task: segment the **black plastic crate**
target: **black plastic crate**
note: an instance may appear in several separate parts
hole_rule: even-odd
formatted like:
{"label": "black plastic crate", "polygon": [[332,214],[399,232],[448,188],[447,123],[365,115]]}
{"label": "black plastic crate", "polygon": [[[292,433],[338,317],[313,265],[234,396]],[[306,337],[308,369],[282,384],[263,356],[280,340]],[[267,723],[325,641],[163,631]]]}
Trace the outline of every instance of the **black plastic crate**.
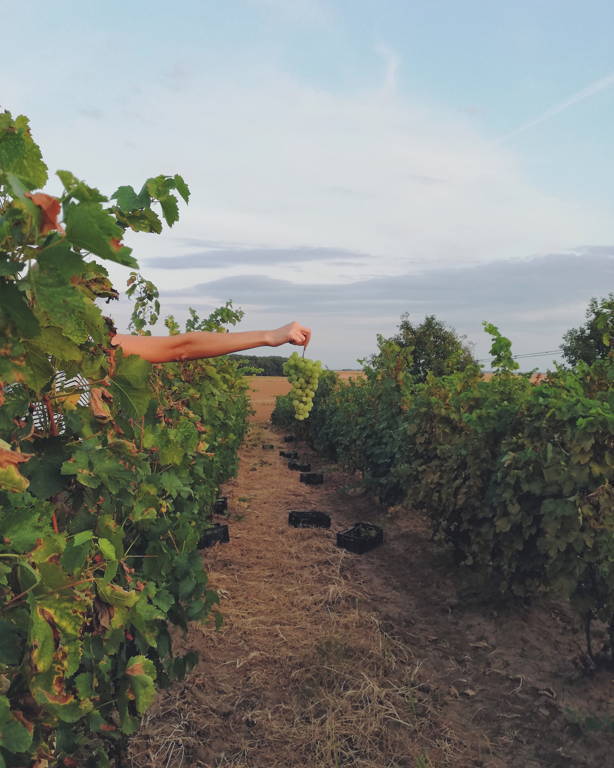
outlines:
{"label": "black plastic crate", "polygon": [[322,473],[308,472],[301,472],[300,477],[300,482],[310,485],[316,485],[323,484],[324,480],[324,476]]}
{"label": "black plastic crate", "polygon": [[213,509],[213,514],[226,514],[228,507],[228,496],[224,496],[219,498],[214,502]]}
{"label": "black plastic crate", "polygon": [[280,450],[279,453],[280,456],[287,459],[296,460],[298,459],[298,452],[296,451],[290,451]]}
{"label": "black plastic crate", "polygon": [[283,437],[283,441],[287,443],[290,442],[294,442],[295,440],[295,436],[293,435],[287,435]]}
{"label": "black plastic crate", "polygon": [[306,510],[302,511],[289,511],[288,522],[290,526],[303,528],[309,527],[330,528],[330,516],[323,512],[316,510]]}
{"label": "black plastic crate", "polygon": [[289,469],[301,472],[310,472],[311,468],[311,464],[302,464],[295,461],[291,461],[287,463]]}
{"label": "black plastic crate", "polygon": [[217,543],[225,543],[229,542],[229,529],[227,524],[220,524],[216,523],[204,531],[199,541],[198,546],[199,549],[210,547]]}
{"label": "black plastic crate", "polygon": [[383,529],[375,524],[359,522],[349,529],[345,531],[337,533],[337,546],[356,554],[363,554],[373,549],[383,543]]}

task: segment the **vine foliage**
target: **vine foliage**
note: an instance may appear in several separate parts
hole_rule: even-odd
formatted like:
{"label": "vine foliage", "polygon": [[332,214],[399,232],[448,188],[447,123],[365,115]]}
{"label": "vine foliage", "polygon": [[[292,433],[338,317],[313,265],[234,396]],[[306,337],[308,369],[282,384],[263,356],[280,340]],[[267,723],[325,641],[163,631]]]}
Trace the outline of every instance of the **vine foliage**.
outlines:
{"label": "vine foliage", "polygon": [[[535,385],[528,375],[517,373],[509,342],[492,323],[483,324],[490,336],[493,373],[486,377],[476,363],[441,376],[429,371],[423,378],[412,374],[411,348],[399,345],[396,340],[379,338],[379,353],[363,368],[363,376],[342,384],[332,373],[321,380],[311,414],[301,427],[315,448],[354,471],[362,472],[366,486],[388,505],[404,502],[429,517],[434,536],[451,548],[472,589],[488,597],[527,599],[547,593],[569,598],[585,622],[588,656],[614,664],[614,388],[613,311],[604,301],[600,318],[600,340],[606,351],[590,364],[581,361],[572,367],[558,367]],[[595,618],[605,623],[607,639],[602,648],[594,648],[590,628]],[[288,424],[286,399],[280,397],[273,417],[277,423]]]}
{"label": "vine foliage", "polygon": [[[126,231],[157,233],[178,221],[180,198],[188,202],[189,189],[180,175],[148,178],[139,191],[123,185],[108,197],[67,171],[56,173],[64,190],[58,198],[41,192],[49,176],[25,117],[0,116],[0,766],[107,766],[119,764],[126,735],[134,732],[158,689],[184,674],[195,661],[194,654],[174,655],[169,627],[216,616],[217,594],[209,588],[196,542],[210,519],[219,484],[236,470],[236,451],[246,427],[247,399],[238,364],[227,358],[154,366],[111,345],[113,330],[97,303],[118,297],[103,262],[113,261],[135,270],[138,263],[122,239]],[[133,329],[141,334],[160,313],[156,289],[134,273],[130,284],[136,299]],[[204,327],[224,332],[224,324],[235,323],[242,315],[228,304],[203,321],[193,311],[189,328]]]}

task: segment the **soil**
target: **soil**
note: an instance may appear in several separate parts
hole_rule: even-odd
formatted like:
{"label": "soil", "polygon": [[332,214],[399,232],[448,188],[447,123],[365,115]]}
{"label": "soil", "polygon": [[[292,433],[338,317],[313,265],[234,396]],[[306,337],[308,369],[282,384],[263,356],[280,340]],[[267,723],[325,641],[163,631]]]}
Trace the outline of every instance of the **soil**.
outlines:
{"label": "soil", "polygon": [[[286,379],[259,376],[252,380],[253,425],[241,451],[239,474],[221,491],[229,497],[230,542],[202,551],[211,586],[219,592],[224,624],[218,632],[210,625],[194,625],[186,637],[176,637],[177,647],[198,649],[201,659],[186,680],[161,693],[130,745],[129,765],[139,768],[222,768],[331,768],[342,765],[363,768],[602,768],[614,764],[614,670],[588,667],[583,654],[583,634],[568,603],[551,601],[523,607],[484,605],[459,588],[459,575],[447,553],[432,542],[426,521],[407,507],[382,508],[364,493],[359,480],[326,463],[303,444],[292,444],[326,479],[321,487],[302,484],[283,458],[262,448],[263,442],[284,450],[282,435],[269,421],[276,395],[289,391]],[[362,520],[384,527],[384,544],[364,555],[353,555],[335,547],[335,534]],[[331,515],[331,530],[290,528],[288,511],[318,509]]]}

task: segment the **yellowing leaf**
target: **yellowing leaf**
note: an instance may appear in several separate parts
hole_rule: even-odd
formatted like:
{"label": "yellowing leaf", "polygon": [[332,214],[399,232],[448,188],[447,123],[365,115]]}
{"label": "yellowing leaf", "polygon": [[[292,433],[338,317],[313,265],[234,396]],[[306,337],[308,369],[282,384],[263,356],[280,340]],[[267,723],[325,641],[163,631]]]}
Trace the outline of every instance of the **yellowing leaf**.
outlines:
{"label": "yellowing leaf", "polygon": [[16,493],[22,493],[28,488],[29,482],[17,469],[13,464],[5,468],[0,468],[0,490]]}
{"label": "yellowing leaf", "polygon": [[33,666],[36,672],[40,673],[44,672],[50,668],[52,663],[55,650],[55,645],[53,635],[53,631],[49,623],[45,617],[45,611],[40,606],[36,606],[31,614],[31,623],[29,640],[29,644],[31,648],[31,657]]}
{"label": "yellowing leaf", "polygon": [[115,606],[132,607],[140,599],[140,593],[133,591],[128,591],[114,584],[106,584],[101,580],[97,578],[96,584],[99,595],[101,599],[110,604]]}
{"label": "yellowing leaf", "polygon": [[151,705],[155,698],[155,686],[156,670],[154,664],[144,656],[140,655],[130,659],[126,667],[126,674],[129,678],[131,690],[134,697],[135,705],[138,713],[143,714]]}

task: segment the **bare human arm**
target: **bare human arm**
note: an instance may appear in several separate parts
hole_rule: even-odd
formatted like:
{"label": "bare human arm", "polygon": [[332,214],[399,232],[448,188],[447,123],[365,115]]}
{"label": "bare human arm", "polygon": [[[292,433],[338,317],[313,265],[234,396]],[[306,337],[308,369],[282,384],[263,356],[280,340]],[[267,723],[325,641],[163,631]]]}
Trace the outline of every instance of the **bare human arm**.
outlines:
{"label": "bare human arm", "polygon": [[118,334],[113,337],[112,343],[121,347],[125,354],[135,354],[152,363],[173,362],[217,356],[262,346],[276,347],[286,343],[307,347],[311,337],[311,330],[297,322],[292,322],[277,329],[266,331],[253,331],[220,333],[199,331],[168,336],[139,336]]}

